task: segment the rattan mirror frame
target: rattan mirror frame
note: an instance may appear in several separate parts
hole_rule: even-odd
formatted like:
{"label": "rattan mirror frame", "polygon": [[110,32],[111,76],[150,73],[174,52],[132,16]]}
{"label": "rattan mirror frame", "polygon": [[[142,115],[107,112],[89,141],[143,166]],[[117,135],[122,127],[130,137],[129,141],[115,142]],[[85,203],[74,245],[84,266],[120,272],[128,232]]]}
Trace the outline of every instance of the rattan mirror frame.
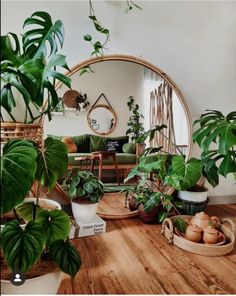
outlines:
{"label": "rattan mirror frame", "polygon": [[[188,127],[188,146],[186,154],[186,158],[189,158],[192,152],[192,145],[193,147],[192,138],[192,131],[193,133],[192,125],[192,121],[189,109],[185,99],[182,93],[178,87],[175,83],[166,73],[156,66],[142,59],[129,55],[124,55],[116,54],[114,55],[106,55],[101,57],[97,57],[86,60],[72,67],[72,69],[66,73],[66,76],[70,77],[71,76],[79,71],[83,68],[87,66],[89,66],[93,64],[105,61],[123,61],[135,63],[143,66],[146,67],[154,72],[163,78],[172,88],[175,92],[179,99],[185,113],[187,121]],[[60,82],[58,85],[57,83],[57,89],[61,86]]]}

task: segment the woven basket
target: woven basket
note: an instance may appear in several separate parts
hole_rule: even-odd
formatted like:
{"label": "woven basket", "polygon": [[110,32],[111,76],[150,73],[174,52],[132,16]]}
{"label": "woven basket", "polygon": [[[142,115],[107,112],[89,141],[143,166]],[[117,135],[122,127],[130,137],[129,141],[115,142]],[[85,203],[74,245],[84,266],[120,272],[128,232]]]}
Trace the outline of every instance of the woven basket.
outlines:
{"label": "woven basket", "polygon": [[[195,243],[175,234],[174,230],[173,221],[176,217],[170,217],[172,218],[167,218],[163,221],[162,226],[162,234],[164,234],[170,244],[173,244],[182,249],[199,255],[206,256],[220,256],[228,254],[234,250],[235,240],[235,225],[232,220],[226,218],[222,218],[220,226],[220,230],[225,236],[227,240],[226,244],[220,245],[212,245],[201,243]],[[181,218],[186,219],[190,219],[194,216],[182,215]],[[224,225],[222,224],[227,223],[230,225],[230,228]]]}
{"label": "woven basket", "polygon": [[9,122],[1,122],[1,144],[5,144],[6,143],[10,140],[15,139],[32,140],[40,146],[42,145],[43,137],[43,125],[41,124],[28,124]]}

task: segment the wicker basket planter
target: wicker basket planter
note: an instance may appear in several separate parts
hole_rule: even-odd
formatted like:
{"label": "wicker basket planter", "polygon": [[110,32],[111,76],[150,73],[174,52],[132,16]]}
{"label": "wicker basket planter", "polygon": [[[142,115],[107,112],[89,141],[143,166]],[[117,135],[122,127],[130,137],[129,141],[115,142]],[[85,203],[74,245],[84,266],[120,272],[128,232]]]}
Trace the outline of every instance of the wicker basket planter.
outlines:
{"label": "wicker basket planter", "polygon": [[40,146],[42,145],[43,137],[43,125],[41,124],[28,124],[9,122],[1,122],[1,144],[4,144],[13,139],[18,139],[31,140],[35,142]]}
{"label": "wicker basket planter", "polygon": [[[170,244],[173,244],[182,249],[199,255],[206,256],[220,256],[225,255],[233,251],[235,243],[235,226],[231,219],[225,218],[221,220],[220,230],[225,236],[227,240],[225,244],[219,245],[212,245],[201,243],[195,243],[175,234],[174,230],[173,221],[176,217],[172,217],[164,220],[162,224],[162,234],[164,234]],[[182,215],[181,218],[186,219],[191,219],[193,216]],[[227,222],[230,226],[230,228],[222,224]]]}
{"label": "wicker basket planter", "polygon": [[143,204],[141,204],[138,209],[138,215],[142,222],[148,224],[152,224],[157,222],[157,218],[158,212],[159,211],[158,207],[156,207],[152,210],[148,212],[145,211],[144,208]]}

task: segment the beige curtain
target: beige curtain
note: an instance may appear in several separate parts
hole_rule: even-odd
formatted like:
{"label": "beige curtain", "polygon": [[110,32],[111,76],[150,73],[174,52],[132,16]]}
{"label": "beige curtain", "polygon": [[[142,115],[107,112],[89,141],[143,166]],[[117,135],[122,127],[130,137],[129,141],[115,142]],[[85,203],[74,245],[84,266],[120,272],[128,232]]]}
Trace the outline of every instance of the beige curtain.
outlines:
{"label": "beige curtain", "polygon": [[168,153],[177,153],[176,148],[175,144],[176,144],[174,127],[173,118],[173,106],[172,93],[172,89],[167,82],[163,81],[159,86],[159,87],[150,93],[150,128],[153,128],[154,126],[163,124],[167,125],[167,128],[162,130],[163,135],[157,132],[153,140],[150,144],[152,147],[156,147],[163,146],[162,151]]}

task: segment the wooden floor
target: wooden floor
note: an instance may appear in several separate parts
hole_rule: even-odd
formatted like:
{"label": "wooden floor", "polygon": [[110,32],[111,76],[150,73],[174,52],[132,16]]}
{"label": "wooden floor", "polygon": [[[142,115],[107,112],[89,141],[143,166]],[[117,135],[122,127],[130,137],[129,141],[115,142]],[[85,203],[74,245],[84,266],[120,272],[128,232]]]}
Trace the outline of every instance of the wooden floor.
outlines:
{"label": "wooden floor", "polygon": [[[160,233],[160,225],[148,225],[142,224],[136,217],[131,219],[115,220],[107,220],[107,233],[95,236],[74,240],[74,243],[80,252],[83,262],[81,269],[73,281],[68,277],[64,279],[59,289],[58,294],[236,294],[236,247],[231,254],[221,257],[204,257],[187,252],[167,243],[165,239]],[[209,206],[206,211],[212,215],[217,215],[221,217],[230,217],[236,224],[236,205],[225,205],[223,206]]]}

